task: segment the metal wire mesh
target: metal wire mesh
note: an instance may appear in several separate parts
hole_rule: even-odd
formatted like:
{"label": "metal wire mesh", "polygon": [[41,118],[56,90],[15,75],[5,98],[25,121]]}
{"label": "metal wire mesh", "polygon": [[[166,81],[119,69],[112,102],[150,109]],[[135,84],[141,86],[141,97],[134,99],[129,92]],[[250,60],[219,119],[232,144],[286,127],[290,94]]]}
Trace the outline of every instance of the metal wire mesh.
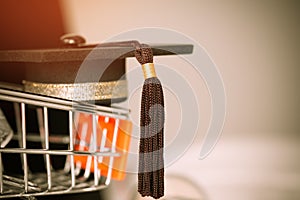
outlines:
{"label": "metal wire mesh", "polygon": [[[0,198],[19,197],[28,197],[44,195],[63,194],[99,190],[106,187],[110,184],[114,159],[119,155],[116,150],[116,140],[118,131],[114,131],[113,139],[109,148],[102,149],[98,147],[96,142],[92,143],[88,151],[80,151],[74,149],[75,140],[74,133],[74,115],[77,113],[86,113],[93,116],[92,128],[93,132],[93,141],[97,141],[97,133],[96,128],[98,115],[116,118],[116,128],[120,119],[127,119],[128,115],[128,110],[118,108],[99,106],[87,103],[75,102],[42,96],[25,93],[24,92],[0,88],[0,100],[10,102],[14,105],[15,115],[15,120],[17,131],[14,133],[13,140],[17,141],[19,147],[8,147],[0,148]],[[68,112],[68,118],[69,130],[67,135],[52,135],[49,130],[49,124],[48,113],[49,109],[56,109]],[[21,174],[6,174],[3,163],[3,155],[10,154],[19,156],[21,161]],[[31,119],[27,119],[28,106],[32,106],[36,109],[39,127],[39,134],[35,135],[28,132],[26,128],[26,121]],[[29,166],[28,159],[32,155],[39,155],[43,157],[44,172],[32,172]],[[83,169],[79,167],[74,159],[75,156],[84,156],[93,158],[94,162],[94,170],[92,171],[87,167]],[[53,161],[52,156],[60,156],[65,157],[65,164],[63,169],[56,169],[53,165]],[[104,157],[109,158],[108,167],[108,171],[104,177],[98,165]],[[55,149],[50,147],[52,143],[67,145],[67,149]],[[28,142],[37,142],[42,146],[38,148],[32,148],[28,146]],[[87,159],[89,163],[92,159]]]}

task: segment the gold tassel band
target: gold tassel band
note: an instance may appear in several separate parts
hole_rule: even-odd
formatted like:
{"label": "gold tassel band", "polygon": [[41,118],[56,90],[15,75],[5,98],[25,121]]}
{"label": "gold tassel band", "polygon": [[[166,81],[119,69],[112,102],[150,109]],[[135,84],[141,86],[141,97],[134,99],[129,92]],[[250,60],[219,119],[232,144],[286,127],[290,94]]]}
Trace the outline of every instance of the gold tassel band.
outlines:
{"label": "gold tassel band", "polygon": [[156,77],[156,73],[155,71],[154,64],[152,63],[145,63],[147,64],[143,64],[142,67],[145,80],[146,79],[154,77]]}
{"label": "gold tassel band", "polygon": [[122,98],[127,98],[127,80],[120,80],[118,81],[103,82],[89,83],[79,83],[67,84],[39,83],[27,81],[23,81],[24,87],[25,92],[33,93],[65,99],[78,101],[101,100],[115,99]]}

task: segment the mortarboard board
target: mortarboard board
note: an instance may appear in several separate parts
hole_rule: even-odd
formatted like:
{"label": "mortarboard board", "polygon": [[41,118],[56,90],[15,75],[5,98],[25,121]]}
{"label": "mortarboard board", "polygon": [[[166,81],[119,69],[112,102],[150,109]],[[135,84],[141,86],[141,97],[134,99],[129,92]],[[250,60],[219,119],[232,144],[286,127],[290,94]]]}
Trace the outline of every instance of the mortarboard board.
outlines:
{"label": "mortarboard board", "polygon": [[[115,102],[125,100],[127,96],[127,87],[125,65],[125,59],[128,57],[134,57],[134,49],[130,46],[103,46],[99,45],[86,45],[47,49],[23,50],[0,50],[0,81],[11,83],[24,84],[24,88],[27,92],[73,100],[82,100],[86,101],[91,100],[101,103],[107,104],[112,100]],[[192,45],[177,44],[169,44],[167,45],[151,45],[154,56],[170,55],[175,54],[187,54],[192,52]],[[79,87],[97,89],[93,95],[89,93],[77,96],[72,93],[76,87],[76,83]],[[101,78],[92,73],[87,73],[82,76],[78,76],[79,69],[83,64],[93,71],[97,70],[97,74],[101,74]],[[84,93],[89,91],[80,90]]]}

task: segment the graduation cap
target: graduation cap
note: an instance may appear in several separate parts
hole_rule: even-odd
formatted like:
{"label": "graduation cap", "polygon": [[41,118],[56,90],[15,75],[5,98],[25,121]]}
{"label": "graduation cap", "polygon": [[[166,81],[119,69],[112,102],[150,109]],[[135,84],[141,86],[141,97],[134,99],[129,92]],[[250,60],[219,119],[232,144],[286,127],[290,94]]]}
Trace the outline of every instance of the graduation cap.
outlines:
{"label": "graduation cap", "polygon": [[[150,45],[142,44],[137,41],[128,41],[105,43],[97,45],[87,45],[82,37],[78,36],[62,37],[63,46],[55,49],[23,50],[16,50],[0,51],[0,66],[1,68],[0,81],[14,83],[23,84],[26,92],[72,100],[79,101],[94,101],[98,104],[103,104],[108,105],[112,102],[119,102],[127,99],[127,88],[125,64],[126,57],[135,57],[142,67],[145,80],[143,87],[141,104],[139,162],[138,189],[142,196],[151,196],[157,199],[164,195],[164,158],[163,154],[164,138],[164,104],[163,89],[154,69],[153,56],[192,53],[193,46],[181,44],[179,45]],[[83,76],[78,76],[80,68],[84,64],[89,67],[86,70],[97,71],[97,73],[88,73]]]}

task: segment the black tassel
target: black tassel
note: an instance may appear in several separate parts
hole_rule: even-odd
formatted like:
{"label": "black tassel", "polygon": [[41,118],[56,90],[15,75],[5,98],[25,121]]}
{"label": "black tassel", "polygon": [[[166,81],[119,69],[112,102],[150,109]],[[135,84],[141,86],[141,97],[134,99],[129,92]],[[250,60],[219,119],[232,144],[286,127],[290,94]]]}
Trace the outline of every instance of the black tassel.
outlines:
{"label": "black tassel", "polygon": [[138,189],[139,193],[143,196],[150,196],[156,199],[164,196],[164,148],[164,100],[162,87],[160,82],[155,73],[153,62],[153,54],[151,48],[146,45],[142,45],[136,49],[135,54],[137,59],[143,67],[145,79],[143,87],[141,104],[140,129],[140,133],[139,160]]}
{"label": "black tassel", "polygon": [[156,199],[158,199],[164,195],[164,118],[165,120],[164,111],[164,100],[162,87],[160,81],[156,76],[153,61],[153,53],[151,48],[147,45],[141,44],[137,41],[133,40],[134,41],[127,41],[103,43],[97,46],[102,47],[111,47],[115,46],[122,47],[126,47],[130,46],[135,48],[135,57],[142,66],[144,74],[145,80],[142,93],[140,127],[140,131],[139,160],[138,190],[142,196],[150,196]]}

